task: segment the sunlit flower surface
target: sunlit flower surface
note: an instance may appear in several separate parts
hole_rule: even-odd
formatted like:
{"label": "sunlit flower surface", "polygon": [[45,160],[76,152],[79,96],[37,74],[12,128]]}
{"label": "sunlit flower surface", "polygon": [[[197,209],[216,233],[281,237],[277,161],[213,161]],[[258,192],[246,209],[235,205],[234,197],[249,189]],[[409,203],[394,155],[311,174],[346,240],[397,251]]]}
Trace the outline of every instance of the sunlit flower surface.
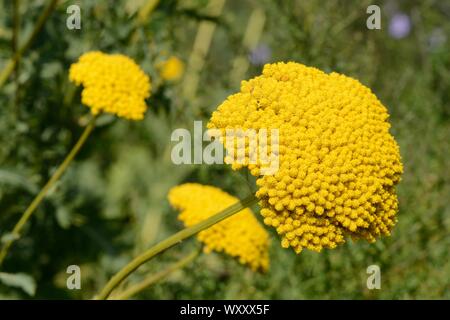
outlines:
{"label": "sunlit flower surface", "polygon": [[[345,241],[346,235],[356,239],[362,238],[372,242],[380,235],[389,235],[395,223],[398,204],[395,187],[400,180],[402,168],[398,145],[389,131],[388,111],[372,92],[358,81],[344,75],[333,72],[329,74],[296,62],[266,64],[261,75],[242,83],[240,92],[232,95],[218,107],[211,117],[208,127],[221,130],[225,136],[225,129],[279,129],[279,154],[280,168],[273,176],[261,175],[259,164],[244,164],[257,179],[258,190],[256,196],[260,199],[261,211],[265,224],[274,227],[282,239],[282,247],[292,247],[298,254],[305,248],[319,252],[323,248],[334,248]],[[233,163],[233,169],[239,169],[242,165]],[[239,152],[234,144],[234,153]]]}
{"label": "sunlit flower surface", "polygon": [[82,103],[91,109],[92,114],[96,115],[102,112],[111,113],[123,118],[133,120],[142,120],[147,109],[145,99],[149,97],[151,88],[150,79],[132,59],[126,56],[119,54],[107,54],[97,51],[84,53],[75,64],[70,65],[69,79],[77,85],[83,85],[82,98]]}
{"label": "sunlit flower surface", "polygon": [[[204,245],[205,252],[215,251],[222,252],[239,259],[240,263],[248,265],[254,270],[259,270],[266,271],[269,266],[269,257],[268,253],[269,241],[269,236],[267,232],[254,216],[251,210],[247,208],[199,233],[197,237]],[[226,208],[238,202],[238,198],[232,196],[218,188],[194,183],[187,183],[175,187],[170,190],[168,198],[172,206],[180,210],[179,219],[188,227],[196,224],[204,220]]]}

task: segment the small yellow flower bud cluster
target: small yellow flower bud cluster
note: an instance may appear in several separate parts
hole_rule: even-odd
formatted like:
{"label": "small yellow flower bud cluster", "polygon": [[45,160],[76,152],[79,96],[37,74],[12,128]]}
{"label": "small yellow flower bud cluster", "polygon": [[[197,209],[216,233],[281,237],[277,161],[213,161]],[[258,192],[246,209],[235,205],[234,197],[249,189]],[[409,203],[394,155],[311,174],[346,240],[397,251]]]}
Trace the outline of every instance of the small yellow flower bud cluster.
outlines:
{"label": "small yellow flower bud cluster", "polygon": [[178,58],[174,56],[172,56],[161,64],[159,68],[161,78],[168,81],[175,81],[180,79],[183,74],[184,70],[184,63]]}
{"label": "small yellow flower bud cluster", "polygon": [[97,51],[84,53],[75,64],[71,65],[69,73],[69,79],[77,85],[83,85],[82,98],[82,103],[91,108],[91,112],[95,115],[101,112],[105,112],[115,114],[120,117],[132,120],[142,120],[147,107],[145,101],[150,95],[150,79],[131,58],[120,54],[107,54]]}
{"label": "small yellow flower bud cluster", "polygon": [[[257,270],[266,271],[269,266],[269,236],[267,232],[256,219],[250,209],[247,208],[199,233],[197,237],[204,245],[205,252],[217,251],[218,252],[223,252],[233,257],[238,258],[240,263],[250,266],[253,271]],[[169,193],[168,198],[172,206],[181,211],[178,217],[188,227],[196,224],[204,220],[226,208],[238,202],[239,200],[218,188],[194,183],[188,183],[172,188]]]}
{"label": "small yellow flower bud cluster", "polygon": [[[317,69],[293,62],[269,64],[264,67],[263,74],[241,84],[241,92],[230,96],[213,114],[207,127],[221,130],[224,135],[226,129],[279,129],[279,169],[275,174],[261,176],[260,164],[245,164],[254,176],[258,176],[257,183],[259,188],[256,194],[262,207],[261,213],[266,225],[273,226],[282,237],[282,247],[292,247],[299,254],[303,248],[319,251],[323,248],[334,248],[348,236],[356,239],[363,238],[372,243],[378,235],[388,235],[396,222],[398,204],[395,189],[403,170],[398,145],[389,131],[388,114],[386,109],[372,92],[355,79],[336,73],[327,74]],[[234,169],[239,168],[240,164],[233,164]],[[233,153],[239,152],[235,144]]]}

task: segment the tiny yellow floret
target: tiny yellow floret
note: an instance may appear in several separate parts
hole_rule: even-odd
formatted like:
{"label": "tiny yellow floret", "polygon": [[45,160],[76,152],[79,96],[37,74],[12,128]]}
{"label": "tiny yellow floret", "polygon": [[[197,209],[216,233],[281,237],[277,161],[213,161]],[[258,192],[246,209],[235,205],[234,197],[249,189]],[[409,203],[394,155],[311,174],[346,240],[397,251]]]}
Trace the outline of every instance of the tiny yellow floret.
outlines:
{"label": "tiny yellow floret", "polygon": [[111,113],[123,118],[131,120],[142,120],[147,109],[145,99],[149,97],[151,86],[150,79],[132,59],[126,56],[119,54],[106,54],[98,51],[94,51],[83,54],[76,63],[72,64],[69,71],[69,79],[77,85],[83,85],[82,96],[82,103],[90,108],[92,114],[96,115],[102,112]]}
{"label": "tiny yellow floret", "polygon": [[[199,233],[197,237],[204,245],[205,252],[223,252],[238,259],[240,263],[250,266],[252,270],[256,270],[267,271],[269,264],[269,236],[267,232],[254,216],[251,210],[247,208]],[[208,218],[233,204],[237,203],[239,199],[230,195],[218,188],[194,183],[187,183],[175,187],[170,190],[168,197],[169,201],[173,207],[181,211],[178,217],[179,220],[183,221],[186,227],[194,225]]]}

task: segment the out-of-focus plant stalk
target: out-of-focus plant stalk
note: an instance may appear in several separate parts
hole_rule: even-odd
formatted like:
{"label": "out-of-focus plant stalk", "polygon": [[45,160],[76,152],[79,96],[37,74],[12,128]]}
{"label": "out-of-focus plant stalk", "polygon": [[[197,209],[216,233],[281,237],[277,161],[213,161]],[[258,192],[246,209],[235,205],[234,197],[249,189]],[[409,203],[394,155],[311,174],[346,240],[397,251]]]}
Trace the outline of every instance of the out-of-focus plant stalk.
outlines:
{"label": "out-of-focus plant stalk", "polygon": [[196,250],[168,267],[168,268],[148,277],[141,282],[134,285],[115,295],[110,298],[112,300],[126,300],[166,277],[173,272],[182,268],[190,263],[200,254],[200,250]]}
{"label": "out-of-focus plant stalk", "polygon": [[16,67],[16,65],[24,53],[30,46],[37,35],[40,32],[48,18],[55,8],[57,4],[58,0],[49,0],[47,5],[35,24],[34,28],[27,40],[25,42],[17,51],[11,59],[9,59],[2,71],[0,73],[0,89],[2,87]]}
{"label": "out-of-focus plant stalk", "polygon": [[159,4],[160,0],[148,0],[140,9],[138,12],[137,19],[139,25],[143,25],[147,20],[150,15],[154,10],[158,4]]}
{"label": "out-of-focus plant stalk", "polygon": [[130,38],[130,42],[133,44],[137,42],[138,38],[138,32],[139,28],[145,25],[153,11],[154,11],[160,2],[160,0],[147,0],[147,2],[142,5],[139,10],[136,16],[135,23],[135,28]]}
{"label": "out-of-focus plant stalk", "polygon": [[[186,100],[193,100],[196,94],[200,77],[200,73],[204,65],[206,57],[209,51],[210,47],[216,27],[216,23],[211,21],[203,21],[200,22],[192,50],[189,58],[183,84],[183,94]],[[211,17],[219,17],[225,4],[225,0],[212,0],[208,5],[207,11]]]}
{"label": "out-of-focus plant stalk", "polygon": [[[251,13],[242,42],[243,48],[247,51],[246,54],[252,50],[256,47],[260,39],[263,32],[266,18],[265,12],[261,8],[257,8]],[[239,55],[234,59],[230,77],[233,83],[240,83],[240,79],[244,79],[247,71],[249,67],[249,63],[247,55]]]}
{"label": "out-of-focus plant stalk", "polygon": [[22,230],[26,223],[32,215],[35,210],[45,197],[51,188],[59,179],[65,171],[74,158],[81,148],[89,136],[93,129],[95,125],[95,121],[96,117],[92,117],[90,121],[84,130],[82,134],[74,146],[68,154],[64,160],[41,190],[40,191],[25,211],[18,222],[17,222],[10,235],[11,239],[7,240],[3,246],[0,252],[0,266],[1,266],[7,254],[9,249],[15,240],[20,239],[20,234]]}
{"label": "out-of-focus plant stalk", "polygon": [[101,300],[107,299],[115,288],[133,272],[143,264],[150,260],[157,255],[188,238],[235,214],[248,207],[256,203],[258,200],[253,194],[203,221],[188,228],[186,228],[181,231],[158,243],[134,259],[111,278],[107,284],[95,298]]}
{"label": "out-of-focus plant stalk", "polygon": [[[13,25],[12,44],[12,48],[13,56],[17,55],[18,48],[20,28],[20,0],[14,0],[13,5]],[[20,57],[15,65],[14,74],[15,87],[14,108],[15,117],[17,120],[20,116],[20,110],[19,106],[20,102],[19,99],[20,95],[19,69],[20,65]]]}

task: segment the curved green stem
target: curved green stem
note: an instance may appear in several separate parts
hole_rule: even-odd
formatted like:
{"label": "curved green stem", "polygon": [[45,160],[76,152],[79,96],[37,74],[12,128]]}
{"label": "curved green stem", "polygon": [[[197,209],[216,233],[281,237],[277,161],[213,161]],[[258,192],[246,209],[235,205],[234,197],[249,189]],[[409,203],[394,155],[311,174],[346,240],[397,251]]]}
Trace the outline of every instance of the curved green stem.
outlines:
{"label": "curved green stem", "polygon": [[39,17],[36,23],[32,32],[21,48],[17,51],[15,55],[9,60],[4,68],[0,74],[0,88],[1,88],[14,70],[17,63],[26,50],[30,47],[31,44],[43,27],[46,21],[56,6],[58,0],[50,0],[42,13]]}
{"label": "curved green stem", "polygon": [[186,228],[179,232],[160,242],[143,253],[134,259],[117,273],[112,277],[96,298],[96,299],[106,300],[113,290],[125,279],[133,272],[143,264],[151,259],[158,254],[166,250],[201,231],[206,229],[223,220],[256,203],[259,200],[253,195],[252,195],[244,199],[218,213],[199,223],[193,226]]}
{"label": "curved green stem", "polygon": [[[13,55],[17,55],[16,54],[18,50],[18,45],[19,37],[18,37],[20,30],[20,0],[13,0],[13,24],[12,45],[12,49]],[[14,114],[16,121],[20,116],[19,102],[20,92],[20,84],[19,77],[20,69],[19,71],[20,58],[15,65],[14,74],[15,85],[14,106]]]}
{"label": "curved green stem", "polygon": [[11,233],[13,236],[10,240],[5,243],[0,253],[0,267],[7,254],[9,249],[15,240],[17,240],[20,236],[20,232],[35,210],[45,197],[50,189],[55,183],[62,175],[81,148],[89,136],[93,129],[95,125],[95,117],[92,117],[90,121],[84,130],[82,134],[72,149],[61,164],[54,173],[45,185],[40,191],[25,211],[13,229]]}
{"label": "curved green stem", "polygon": [[191,262],[200,254],[201,250],[196,250],[182,259],[171,265],[166,269],[162,271],[148,277],[141,282],[134,285],[121,292],[114,296],[110,299],[117,300],[125,300],[135,295],[155,283],[169,275],[171,273],[177,270],[182,268],[187,265]]}

